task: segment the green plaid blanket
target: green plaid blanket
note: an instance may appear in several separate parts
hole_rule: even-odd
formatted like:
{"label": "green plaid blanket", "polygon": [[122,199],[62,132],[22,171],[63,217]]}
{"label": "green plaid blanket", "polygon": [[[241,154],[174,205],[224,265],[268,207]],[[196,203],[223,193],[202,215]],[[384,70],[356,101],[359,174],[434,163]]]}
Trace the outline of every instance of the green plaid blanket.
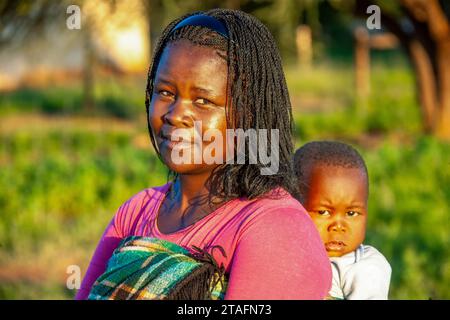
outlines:
{"label": "green plaid blanket", "polygon": [[164,240],[147,237],[132,236],[124,239],[119,245],[108,262],[106,271],[97,279],[92,288],[88,299],[101,300],[154,299],[158,300],[167,299],[223,299],[226,288],[226,281],[223,266],[218,267],[211,255],[204,250],[194,247],[195,252],[193,253],[182,247]]}

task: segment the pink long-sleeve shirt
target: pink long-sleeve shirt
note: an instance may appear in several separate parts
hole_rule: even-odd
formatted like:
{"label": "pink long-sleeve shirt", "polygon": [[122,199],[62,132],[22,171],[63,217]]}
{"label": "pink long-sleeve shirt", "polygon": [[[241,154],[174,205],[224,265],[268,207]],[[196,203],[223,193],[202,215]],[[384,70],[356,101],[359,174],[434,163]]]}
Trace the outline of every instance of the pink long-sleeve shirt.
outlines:
{"label": "pink long-sleeve shirt", "polygon": [[158,229],[157,216],[161,204],[170,185],[170,183],[163,186],[143,190],[124,203],[118,210],[106,229],[96,249],[80,288],[75,299],[86,299],[95,280],[105,271],[108,260],[122,239],[132,235],[154,237],[166,240],[188,248],[220,245],[225,249],[226,258],[218,250],[214,250],[214,256],[218,263],[223,263],[229,276],[229,280],[225,299],[324,299],[331,287],[331,269],[328,257],[318,233],[311,219],[299,202],[282,189],[274,190],[279,198],[264,198],[255,200],[235,199],[228,202],[197,222],[174,233],[164,234]]}

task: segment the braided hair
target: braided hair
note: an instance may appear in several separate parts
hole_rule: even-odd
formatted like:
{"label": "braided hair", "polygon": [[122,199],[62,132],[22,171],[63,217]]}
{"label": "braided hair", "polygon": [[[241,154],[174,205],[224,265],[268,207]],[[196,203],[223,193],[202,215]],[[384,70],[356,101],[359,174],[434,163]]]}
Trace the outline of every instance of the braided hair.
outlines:
{"label": "braided hair", "polygon": [[294,159],[294,170],[298,179],[298,183],[300,202],[304,202],[307,195],[310,177],[313,167],[322,165],[327,166],[355,169],[359,169],[365,174],[368,189],[368,171],[365,163],[362,157],[355,148],[349,145],[341,142],[333,141],[314,141],[305,144],[295,152]]}
{"label": "braided hair", "polygon": [[[260,169],[265,166],[259,162],[255,164],[249,163],[247,154],[245,164],[220,164],[213,171],[207,182],[209,193],[209,199],[220,199],[224,201],[240,197],[251,199],[260,197],[277,187],[281,187],[295,196],[296,190],[291,159],[293,151],[292,134],[293,124],[291,106],[286,82],[278,49],[270,31],[256,18],[241,11],[226,9],[215,9],[204,12],[196,12],[177,19],[168,25],[163,32],[155,48],[152,62],[149,70],[145,101],[147,113],[148,125],[151,141],[161,159],[149,120],[149,110],[157,68],[164,49],[169,43],[185,39],[196,45],[211,47],[217,49],[219,55],[226,59],[228,68],[226,115],[228,129],[279,129],[279,171],[271,175],[260,175]],[[174,27],[181,21],[188,17],[199,13],[213,17],[222,22],[228,30],[228,39],[213,30],[200,26],[184,26],[173,31]],[[271,150],[271,140],[268,136],[267,149]],[[174,172],[169,175],[177,176]]]}

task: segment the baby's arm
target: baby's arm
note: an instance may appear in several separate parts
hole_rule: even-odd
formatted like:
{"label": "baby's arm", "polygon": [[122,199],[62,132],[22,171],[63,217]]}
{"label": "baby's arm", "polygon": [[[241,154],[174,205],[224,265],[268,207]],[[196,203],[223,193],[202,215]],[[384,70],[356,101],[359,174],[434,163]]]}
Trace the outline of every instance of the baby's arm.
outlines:
{"label": "baby's arm", "polygon": [[391,267],[385,258],[379,253],[358,261],[345,275],[343,286],[344,295],[346,300],[387,300],[388,296],[391,273]]}
{"label": "baby's arm", "polygon": [[234,255],[230,275],[230,279],[225,299],[264,299],[323,299],[330,288],[331,278],[331,268],[320,238],[311,219],[299,209],[286,209],[282,208],[272,212],[266,212],[249,223],[245,228]]}

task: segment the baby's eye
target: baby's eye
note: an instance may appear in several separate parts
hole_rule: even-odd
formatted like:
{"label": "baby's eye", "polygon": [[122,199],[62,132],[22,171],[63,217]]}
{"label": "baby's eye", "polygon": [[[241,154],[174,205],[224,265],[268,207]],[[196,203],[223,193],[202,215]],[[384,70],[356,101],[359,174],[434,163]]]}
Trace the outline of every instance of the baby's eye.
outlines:
{"label": "baby's eye", "polygon": [[322,216],[329,216],[330,214],[331,213],[327,210],[318,210],[317,213]]}
{"label": "baby's eye", "polygon": [[347,215],[350,217],[354,217],[360,215],[360,213],[355,211],[351,211],[347,212]]}

